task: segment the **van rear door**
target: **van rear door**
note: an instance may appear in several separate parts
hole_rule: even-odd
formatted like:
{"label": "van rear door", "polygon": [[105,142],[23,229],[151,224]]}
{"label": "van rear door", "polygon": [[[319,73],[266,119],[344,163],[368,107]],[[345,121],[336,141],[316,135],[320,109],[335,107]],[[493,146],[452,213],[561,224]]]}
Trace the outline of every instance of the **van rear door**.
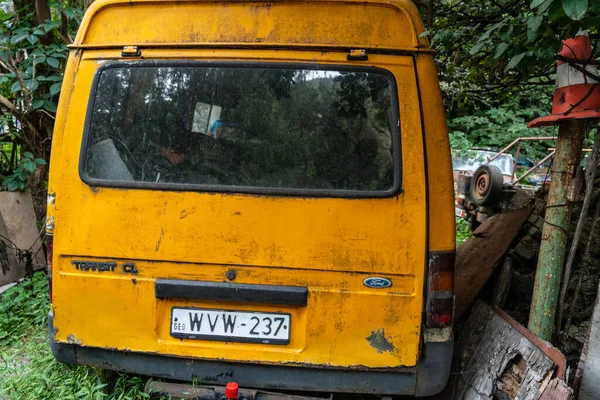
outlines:
{"label": "van rear door", "polygon": [[[124,59],[120,49],[85,47],[72,54],[57,124],[59,131],[53,146],[50,192],[56,197],[48,212],[54,219],[53,307],[57,341],[87,346],[212,360],[341,368],[402,370],[416,365],[419,356],[427,246],[426,181],[421,117],[413,56],[404,54],[370,54],[367,60],[348,60],[346,52],[300,49],[180,48],[165,44],[141,51],[143,59]],[[98,22],[110,27],[114,18],[137,20],[151,3],[137,6],[98,8]],[[335,11],[335,17],[348,14],[350,23],[366,23],[351,3],[309,2],[312,12]],[[193,1],[171,6],[162,16],[168,26],[186,25]],[[297,3],[273,3],[266,15],[274,19],[303,14]],[[138,43],[126,40],[138,27],[115,29],[112,43]],[[259,11],[235,1],[228,16]],[[365,6],[365,19],[375,12],[392,19],[381,4]],[[200,2],[209,15],[220,15],[219,3]],[[91,20],[88,40],[101,29]],[[197,40],[166,35],[163,41]],[[268,26],[263,20],[257,30]]]}

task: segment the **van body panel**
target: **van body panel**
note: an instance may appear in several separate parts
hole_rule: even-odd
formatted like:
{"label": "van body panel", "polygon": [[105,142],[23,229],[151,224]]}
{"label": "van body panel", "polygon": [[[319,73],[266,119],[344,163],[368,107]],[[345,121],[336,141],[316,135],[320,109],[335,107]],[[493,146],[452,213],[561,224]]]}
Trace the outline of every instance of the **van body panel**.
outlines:
{"label": "van body panel", "polygon": [[[389,394],[432,394],[446,383],[451,358],[452,336],[428,344],[424,325],[429,252],[454,250],[451,168],[443,108],[433,62],[416,7],[409,1],[366,1],[351,0],[247,2],[203,1],[99,0],[90,5],[70,53],[56,120],[50,167],[47,234],[53,235],[51,282],[53,292],[50,331],[53,352],[60,362],[92,365],[176,379],[200,378],[203,382],[221,384],[232,378],[249,387]],[[380,197],[271,193],[222,192],[200,187],[135,186],[86,180],[83,165],[87,143],[86,120],[93,109],[91,96],[98,73],[108,65],[139,66],[156,60],[157,64],[184,61],[191,66],[223,63],[332,69],[338,67],[389,72],[398,106],[398,139],[394,143],[401,187]],[[171,335],[172,308],[269,313],[283,313],[291,317],[289,343],[279,344],[182,338]],[[171,283],[249,285],[307,290],[306,301],[269,302],[188,296],[165,297],[156,287],[166,280]],[[352,59],[349,49],[367,49],[367,59]],[[123,46],[137,46],[140,57],[122,54]],[[308,377],[323,370],[321,387]],[[235,365],[228,376],[208,374]],[[268,370],[286,369],[260,381]]]}
{"label": "van body panel", "polygon": [[[255,44],[278,47],[292,45],[296,47],[343,47],[397,50],[412,50],[427,46],[427,40],[418,36],[424,30],[416,8],[411,1],[360,1],[356,0],[294,1],[189,1],[134,1],[111,0],[95,2],[91,5],[81,26],[73,46],[106,47],[128,45],[162,45],[174,43],[178,46],[195,45],[226,46]],[[328,15],[318,23],[312,16]]]}
{"label": "van body panel", "polygon": [[[174,355],[240,361],[367,368],[400,368],[417,364],[419,350],[426,239],[425,171],[417,88],[412,57],[372,56],[373,65],[389,70],[395,77],[399,95],[402,174],[402,193],[388,198],[374,199],[346,199],[207,193],[96,187],[90,187],[81,181],[78,168],[85,116],[78,107],[70,106],[60,153],[69,155],[60,159],[60,171],[52,174],[51,190],[57,192],[53,213],[55,224],[53,280],[56,340],[66,342],[73,338],[86,345]],[[293,325],[290,345],[283,347],[252,344],[176,339],[169,335],[169,317],[172,306],[291,312]],[[238,273],[234,283],[308,286],[310,304],[305,308],[290,309],[265,305],[157,299],[154,294],[154,278],[171,278],[222,282],[231,268]],[[111,54],[97,51],[80,62],[71,104],[87,104],[94,74],[100,64],[97,59],[108,60]],[[80,271],[72,263],[81,260],[91,262],[135,263],[139,274],[131,276],[119,271]],[[296,56],[304,62],[335,63],[340,59],[338,54],[303,53]],[[393,282],[388,289],[366,288],[363,283],[366,278],[383,274]],[[256,61],[281,62],[273,52]],[[211,57],[223,59],[228,57],[211,50]],[[173,57],[166,51],[160,58]]]}
{"label": "van body panel", "polygon": [[441,93],[432,55],[420,55],[415,58],[416,68],[419,79],[419,91],[424,122],[424,135],[426,146],[426,158],[428,186],[428,216],[429,220],[428,239],[430,251],[455,251],[455,220],[453,212],[455,203],[450,148],[448,144],[448,132],[445,116],[442,112],[444,108]]}

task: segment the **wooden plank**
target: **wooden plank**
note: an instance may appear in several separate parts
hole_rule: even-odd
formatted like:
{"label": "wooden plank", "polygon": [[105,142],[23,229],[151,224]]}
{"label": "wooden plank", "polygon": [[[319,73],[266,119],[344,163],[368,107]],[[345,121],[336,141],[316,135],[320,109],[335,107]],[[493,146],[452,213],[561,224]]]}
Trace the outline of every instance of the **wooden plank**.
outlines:
{"label": "wooden plank", "polygon": [[455,319],[458,320],[473,301],[490,277],[496,265],[503,256],[532,212],[532,208],[526,208],[495,215],[489,218],[457,249],[455,285]]}
{"label": "wooden plank", "polygon": [[580,361],[580,365],[581,373],[578,369],[578,375],[582,373],[581,378],[581,383],[578,400],[595,400],[599,398],[600,394],[600,296],[598,296],[596,302],[590,325],[589,335],[584,346],[582,354],[582,361]]}
{"label": "wooden plank", "polygon": [[547,386],[539,400],[571,400],[573,397],[573,390],[567,386],[567,384],[562,380],[555,378]]}
{"label": "wooden plank", "polygon": [[530,331],[522,325],[517,322],[502,310],[497,307],[493,307],[494,311],[506,321],[515,329],[529,340],[533,344],[536,346],[550,358],[555,364],[556,370],[555,377],[562,380],[565,378],[566,366],[566,358],[562,352],[557,348],[553,347],[551,343],[543,340]]}
{"label": "wooden plank", "polygon": [[538,400],[552,377],[555,367],[554,362],[542,351],[499,315],[490,306],[479,300],[474,306],[461,330],[455,351],[459,356],[459,363],[462,367],[462,372],[456,382],[455,398],[473,400],[510,399],[529,400]]}

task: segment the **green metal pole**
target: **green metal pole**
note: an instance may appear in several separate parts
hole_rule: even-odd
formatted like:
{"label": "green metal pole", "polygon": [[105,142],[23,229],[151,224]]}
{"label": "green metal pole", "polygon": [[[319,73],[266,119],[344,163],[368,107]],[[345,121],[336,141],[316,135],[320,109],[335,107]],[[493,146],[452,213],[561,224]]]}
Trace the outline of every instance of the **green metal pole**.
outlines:
{"label": "green metal pole", "polygon": [[537,266],[534,289],[529,318],[528,328],[541,338],[548,341],[552,339],[557,301],[560,287],[567,242],[567,233],[571,215],[571,208],[568,204],[568,193],[580,159],[584,134],[585,122],[575,120],[561,123],[557,140],[555,157],[553,163],[550,187],[547,200],[546,209]]}

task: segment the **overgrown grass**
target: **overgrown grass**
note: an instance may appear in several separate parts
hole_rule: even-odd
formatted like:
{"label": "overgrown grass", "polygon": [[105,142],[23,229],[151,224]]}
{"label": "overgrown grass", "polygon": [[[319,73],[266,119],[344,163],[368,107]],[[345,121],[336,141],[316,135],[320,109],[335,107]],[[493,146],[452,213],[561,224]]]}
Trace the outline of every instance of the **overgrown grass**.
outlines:
{"label": "overgrown grass", "polygon": [[55,361],[49,347],[46,323],[49,306],[47,290],[47,278],[43,272],[37,272],[33,278],[25,281],[7,291],[0,300],[0,399],[30,400],[53,399],[131,400],[149,398],[143,391],[144,379],[135,375],[116,374],[99,369],[79,366],[75,367],[61,364]]}

